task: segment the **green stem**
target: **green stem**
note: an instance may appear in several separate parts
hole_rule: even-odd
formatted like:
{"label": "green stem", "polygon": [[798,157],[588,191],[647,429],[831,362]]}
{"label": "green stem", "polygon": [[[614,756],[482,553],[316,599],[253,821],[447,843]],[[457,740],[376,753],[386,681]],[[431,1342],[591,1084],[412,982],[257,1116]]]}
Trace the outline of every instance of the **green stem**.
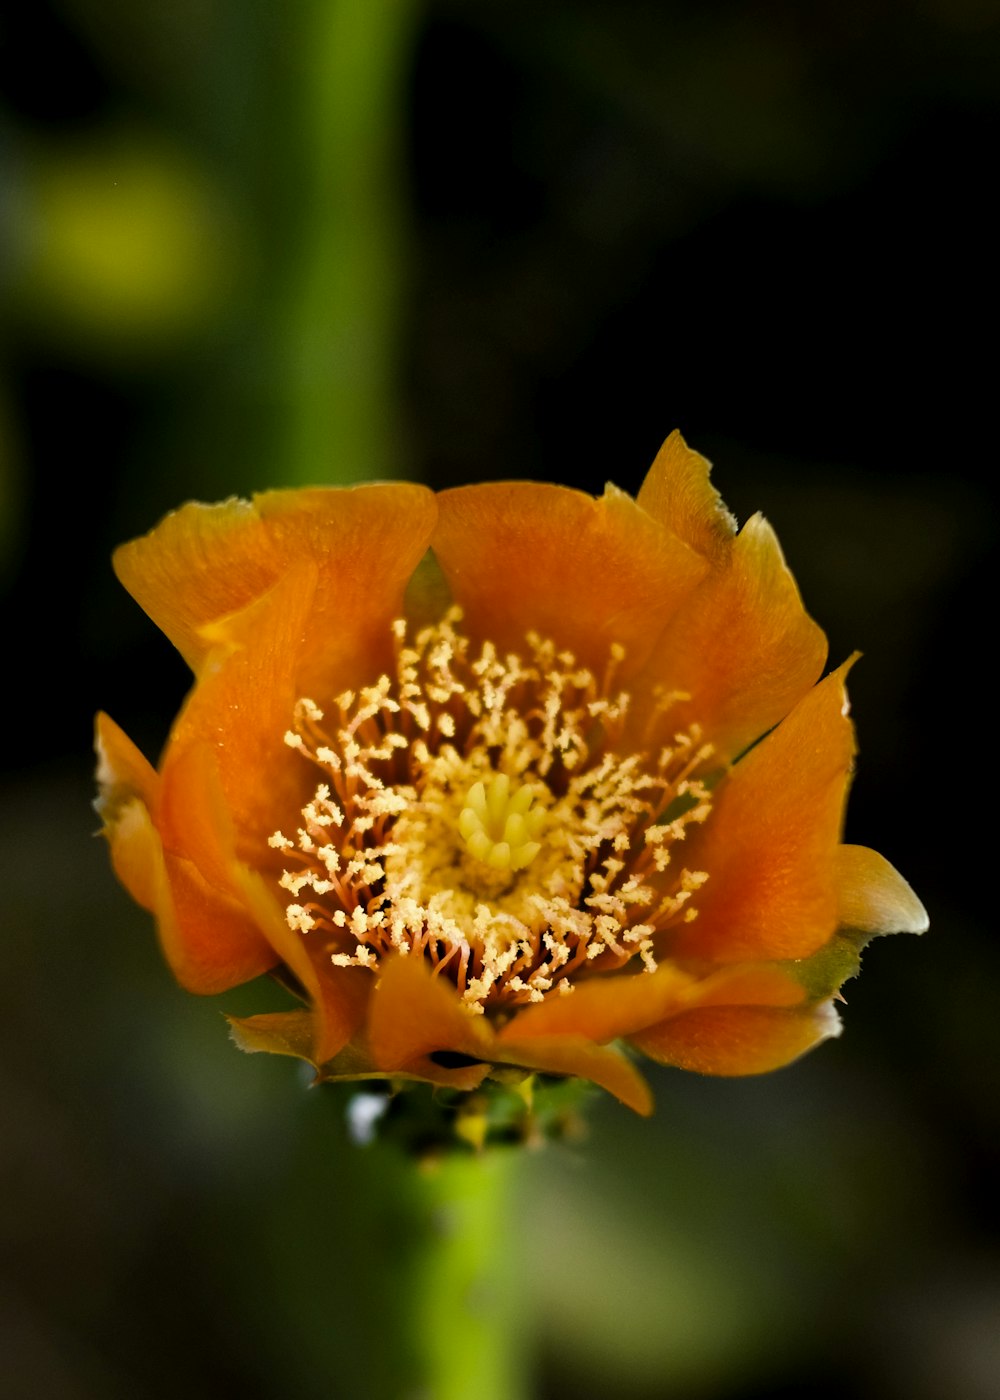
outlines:
{"label": "green stem", "polygon": [[285,415],[277,473],[284,484],[338,483],[403,474],[395,426],[398,345],[404,277],[406,212],[400,154],[403,92],[400,80],[410,49],[416,0],[308,0],[300,12],[299,57],[292,100],[297,99],[298,122],[293,124],[291,163],[302,183],[288,192],[294,201],[298,230],[285,254],[286,281],[281,291],[280,374],[286,386]]}
{"label": "green stem", "polygon": [[420,1165],[389,1149],[375,1148],[379,1188],[390,1193],[382,1198],[393,1242],[383,1262],[398,1354],[395,1359],[405,1378],[398,1400],[517,1400],[527,1394],[521,1302],[510,1244],[511,1192],[518,1151],[492,1152],[480,1156],[452,1155],[431,1166]]}

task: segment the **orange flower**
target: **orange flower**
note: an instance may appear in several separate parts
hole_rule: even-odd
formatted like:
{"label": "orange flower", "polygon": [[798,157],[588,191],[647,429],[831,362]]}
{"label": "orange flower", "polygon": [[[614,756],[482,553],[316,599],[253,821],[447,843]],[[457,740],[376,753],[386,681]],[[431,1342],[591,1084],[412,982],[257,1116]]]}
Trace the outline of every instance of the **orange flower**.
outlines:
{"label": "orange flower", "polygon": [[709,482],[709,465],[673,433],[634,500],[611,485],[600,499],[558,486],[508,482],[433,493],[413,484],[280,491],[214,506],[188,504],[115,555],[118,577],[187,659],[197,678],[156,772],[108,717],[98,717],[100,806],[117,876],[156,920],[165,954],[180,983],[196,993],[219,993],[269,970],[298,990],[309,1007],[232,1021],[240,1046],[304,1057],[326,1078],[392,1077],[472,1089],[498,1066],[592,1079],[641,1113],[651,1110],[649,1089],[620,1041],[661,1062],[722,1076],[762,1072],[787,1063],[839,1028],[832,1000],[870,935],[926,927],[925,911],[902,878],[875,852],[839,842],[854,749],[843,680],[850,662],[818,681],[827,654],[823,633],[806,615],[771,528],[757,515],[739,533]]}

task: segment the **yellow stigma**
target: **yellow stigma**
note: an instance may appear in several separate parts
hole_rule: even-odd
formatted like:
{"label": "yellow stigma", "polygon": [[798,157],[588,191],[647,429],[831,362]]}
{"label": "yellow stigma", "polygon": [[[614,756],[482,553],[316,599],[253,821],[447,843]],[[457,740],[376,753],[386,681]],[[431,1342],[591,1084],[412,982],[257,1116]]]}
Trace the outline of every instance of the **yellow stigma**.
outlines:
{"label": "yellow stigma", "polygon": [[545,808],[533,805],[537,794],[529,784],[512,785],[506,773],[493,775],[488,784],[477,780],[468,790],[458,821],[459,830],[468,851],[476,859],[497,870],[517,872],[528,867],[542,848],[538,840],[545,817]]}

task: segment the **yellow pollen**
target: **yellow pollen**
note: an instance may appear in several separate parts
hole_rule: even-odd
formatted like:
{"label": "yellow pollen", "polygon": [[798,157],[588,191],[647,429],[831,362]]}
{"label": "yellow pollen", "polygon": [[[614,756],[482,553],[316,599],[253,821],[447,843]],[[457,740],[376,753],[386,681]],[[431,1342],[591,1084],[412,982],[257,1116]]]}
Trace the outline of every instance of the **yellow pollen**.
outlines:
{"label": "yellow pollen", "polygon": [[480,780],[469,787],[458,821],[459,830],[466,847],[474,858],[495,869],[516,872],[526,869],[543,848],[538,839],[545,821],[545,809],[535,804],[536,792],[529,784],[512,785],[507,773],[498,773],[486,783]]}

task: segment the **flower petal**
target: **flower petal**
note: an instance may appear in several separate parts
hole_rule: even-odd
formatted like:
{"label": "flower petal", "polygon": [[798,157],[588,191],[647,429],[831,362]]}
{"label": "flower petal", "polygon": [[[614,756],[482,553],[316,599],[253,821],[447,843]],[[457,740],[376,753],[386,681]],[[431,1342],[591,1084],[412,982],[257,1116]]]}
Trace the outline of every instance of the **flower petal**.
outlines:
{"label": "flower petal", "polygon": [[159,841],[148,812],[158,804],[160,781],[154,769],[123,731],[104,713],[95,718],[95,747],[98,759],[97,776],[99,795],[96,806],[103,823],[102,832],[109,842],[113,867],[118,879],[143,908],[153,909],[158,863],[161,859]]}
{"label": "flower petal", "polygon": [[412,956],[394,958],[383,967],[368,1020],[368,1040],[374,1061],[384,1070],[421,1068],[428,1072],[427,1056],[443,1050],[456,1051],[487,1063],[507,1064],[557,1075],[578,1075],[601,1085],[638,1112],[648,1114],[653,1109],[649,1088],[633,1065],[619,1052],[600,1047],[578,1035],[520,1042],[495,1037],[489,1024],[466,1009],[451,986],[433,975],[422,959]]}
{"label": "flower petal", "polygon": [[185,842],[199,847],[200,867],[180,852],[164,849],[161,831],[163,786],[158,776],[128,738],[107,716],[100,715],[97,722],[98,776],[102,793],[100,804],[116,874],[138,903],[155,914],[163,952],[179,982],[189,990],[209,995],[254,978],[277,960],[233,889],[231,878],[232,853],[225,854],[229,824],[216,787],[203,783],[198,787],[199,801],[191,809],[198,822],[185,832]]}
{"label": "flower petal", "polygon": [[679,431],[674,430],[661,447],[638,494],[637,503],[644,510],[701,554],[714,559],[726,553],[736,529],[736,521],[724,504],[719,493],[710,483],[711,463],[689,447]]}
{"label": "flower petal", "polygon": [[926,910],[908,883],[882,855],[868,848],[852,845],[841,845],[837,853],[837,878],[839,898],[839,922],[842,927],[876,935],[898,932],[923,933],[928,928],[929,922]]}
{"label": "flower petal", "polygon": [[210,647],[200,635],[203,625],[244,607],[275,583],[281,563],[253,504],[233,498],[219,504],[188,503],[164,518],[151,532],[120,547],[114,554],[114,566],[119,580],[179,650],[193,670],[199,666]]}
{"label": "flower petal", "polygon": [[203,995],[216,994],[257,977],[274,965],[276,958],[240,899],[210,883],[189,858],[163,851],[162,875],[157,882],[153,910],[164,955],[178,981],[188,990]]}
{"label": "flower petal", "polygon": [[[302,787],[308,776],[305,764],[291,758],[282,738],[292,722],[295,702],[304,695],[324,704],[343,690],[375,680],[391,653],[390,622],[400,614],[406,581],[425,549],[433,517],[433,497],[402,485],[398,490],[367,488],[268,493],[255,499],[274,546],[291,559],[278,582],[242,610],[203,626],[199,635],[215,648],[203,663],[199,681],[175,725],[164,764],[165,777],[178,752],[191,743],[209,741],[217,752],[221,785],[238,834],[240,851],[266,846],[267,837],[284,823],[295,821],[303,803]],[[178,821],[174,836],[180,842],[183,823]]]}
{"label": "flower petal", "polygon": [[743,1003],[790,1005],[803,1000],[802,988],[791,975],[775,967],[747,968],[731,966],[707,977],[697,978],[667,962],[653,973],[593,977],[578,984],[570,995],[552,996],[519,1012],[498,1034],[500,1043],[557,1035],[579,1035],[600,1043],[626,1036],[697,1005]]}
{"label": "flower petal", "polygon": [[106,715],[97,716],[98,779],[101,787],[100,808],[116,874],[138,903],[155,913],[163,953],[181,984],[194,992],[213,993],[253,978],[272,965],[276,959],[233,892],[222,845],[229,825],[225,816],[215,825],[207,817],[208,809],[218,805],[217,793],[209,791],[198,813],[203,819],[186,839],[204,843],[202,855],[208,878],[193,862],[177,852],[165,851],[160,830],[162,786],[159,777],[127,737]]}
{"label": "flower petal", "polygon": [[305,556],[316,565],[316,587],[302,636],[297,675],[300,692],[322,702],[345,689],[371,683],[391,661],[390,622],[402,615],[406,585],[427,549],[437,515],[436,497],[426,488],[413,483],[398,482],[363,486],[268,492],[254,497],[254,503],[285,566]]}
{"label": "flower petal", "polygon": [[568,995],[551,995],[541,1002],[525,1007],[498,1033],[499,1041],[523,1041],[537,1037],[576,1035],[601,1043],[626,1035],[663,1018],[668,1009],[682,1004],[695,983],[695,978],[666,963],[655,972],[610,976],[597,975],[578,983]]}
{"label": "flower petal", "polygon": [[292,972],[309,997],[313,1019],[313,1046],[310,1060],[321,1066],[338,1054],[356,1034],[364,1021],[372,991],[372,974],[363,968],[336,968],[331,965],[329,952],[322,942],[291,929],[269,883],[257,872],[241,865],[234,876],[246,905],[271,948],[272,964],[279,961]]}
{"label": "flower petal", "polygon": [[218,647],[176,721],[162,766],[164,788],[170,793],[165,843],[200,863],[199,848],[186,836],[204,822],[202,788],[187,780],[187,750],[206,744],[214,754],[225,809],[237,835],[237,849],[251,857],[267,851],[267,838],[285,822],[296,821],[310,777],[305,764],[296,760],[282,740],[292,723],[295,703],[302,694],[295,671],[297,656],[315,594],[316,566],[308,559],[287,573],[270,591],[240,614],[227,648]]}
{"label": "flower petal", "polygon": [[490,1060],[493,1036],[483,1018],[466,1009],[454,988],[443,980],[435,977],[421,956],[395,956],[383,964],[371,1002],[367,1029],[369,1045],[375,1062],[385,1070],[404,1069],[435,1051],[450,1050],[486,1061]]}
{"label": "flower petal", "polygon": [[734,1076],[764,1073],[790,1063],[824,1039],[840,1034],[840,1021],[830,1001],[802,1009],[762,1006],[715,1006],[691,1010],[633,1036],[631,1043],[645,1054],[662,1063],[704,1074]]}
{"label": "flower petal", "polygon": [[446,491],[439,498],[439,520],[432,547],[473,636],[493,641],[501,651],[522,649],[526,633],[533,630],[572,651],[580,662],[603,674],[612,642],[624,646],[626,674],[642,665],[656,636],[704,574],[708,563],[676,536],[660,526],[628,496],[611,486],[600,499],[563,487],[525,482],[474,485]]}
{"label": "flower petal", "polygon": [[[318,568],[317,610],[302,641],[307,649],[322,639],[333,648],[332,664],[363,663],[379,638],[379,627],[397,614],[407,578],[426,548],[435,516],[434,497],[426,488],[407,483],[346,488],[321,488],[263,493],[250,502],[233,499],[216,506],[191,502],[165,518],[151,533],[118,549],[113,560],[121,582],[174,643],[194,670],[198,670],[219,638],[211,626],[243,610],[268,591],[289,567],[309,557]],[[350,650],[361,639],[359,653]]]}
{"label": "flower petal", "polygon": [[157,906],[157,884],[162,866],[162,847],[148,810],[140,799],[136,798],[121,806],[115,819],[103,829],[109,841],[113,868],[119,881],[140,906],[151,911]]}
{"label": "flower petal", "polygon": [[683,860],[687,867],[710,873],[697,898],[698,916],[670,938],[672,956],[730,961],[799,958],[813,953],[831,937],[838,923],[836,861],[845,799],[855,748],[843,681],[850,661],[819,683],[778,727],[737,764],[715,791],[711,817],[691,838]]}
{"label": "flower petal", "polygon": [[643,1116],[649,1116],[653,1110],[653,1099],[649,1085],[627,1056],[614,1048],[599,1046],[581,1036],[561,1036],[550,1038],[499,1042],[494,1058],[505,1063],[547,1074],[575,1076],[589,1080],[610,1092],[624,1104]]}
{"label": "flower petal", "polygon": [[96,776],[99,788],[98,810],[103,817],[111,813],[120,802],[138,795],[149,808],[155,805],[159,792],[159,779],[153,767],[130,739],[109,716],[102,712],[97,715],[95,723],[95,749],[98,760]]}
{"label": "flower petal", "polygon": [[[668,741],[672,734],[696,722],[722,762],[730,760],[782,719],[816,682],[826,660],[827,646],[823,632],[807,615],[772,528],[761,516],[749,520],[718,566],[690,596],[660,636],[645,672],[663,690],[683,694],[658,721],[655,739]],[[636,708],[636,722],[643,720],[643,706]]]}
{"label": "flower petal", "polygon": [[228,894],[233,895],[233,871],[236,858],[236,837],[232,816],[222,789],[215,750],[206,740],[176,746],[164,771],[157,824],[166,849],[192,860],[206,880]]}
{"label": "flower petal", "polygon": [[430,1083],[467,1092],[479,1087],[491,1067],[484,1063],[448,1069],[427,1061],[421,1073],[384,1071],[378,1068],[363,1048],[350,1043],[325,1064],[316,1064],[315,1057],[313,1017],[306,1011],[290,1011],[243,1017],[227,1016],[231,1038],[238,1047],[248,1053],[266,1052],[299,1058],[313,1065],[318,1071],[316,1083],[388,1079]]}

